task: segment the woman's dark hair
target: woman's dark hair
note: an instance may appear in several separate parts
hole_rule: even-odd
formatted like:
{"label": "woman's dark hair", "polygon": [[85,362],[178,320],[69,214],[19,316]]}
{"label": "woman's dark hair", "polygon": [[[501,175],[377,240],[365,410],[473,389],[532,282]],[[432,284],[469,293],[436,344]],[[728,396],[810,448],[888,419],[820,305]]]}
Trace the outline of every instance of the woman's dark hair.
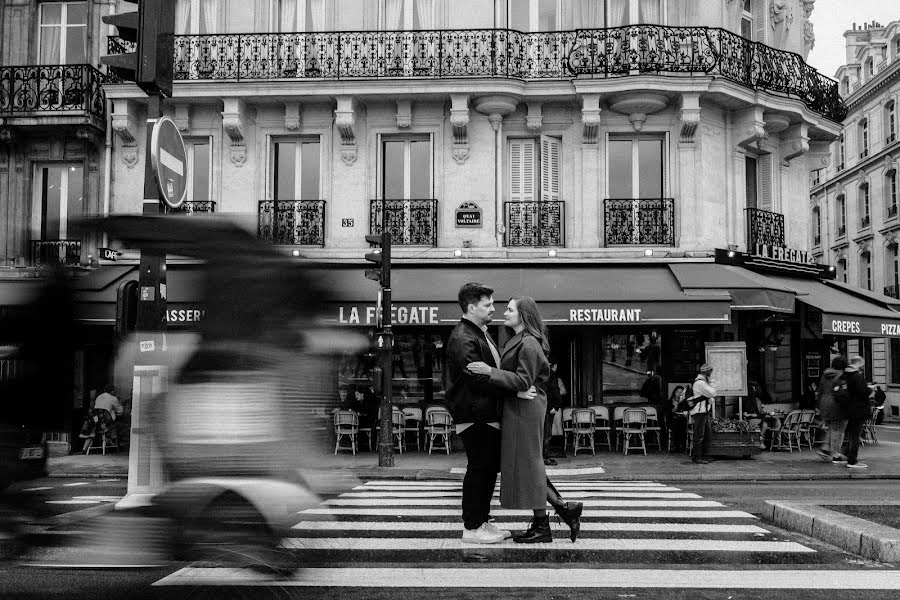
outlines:
{"label": "woman's dark hair", "polygon": [[678,385],[673,389],[671,394],[669,398],[670,403],[671,402],[675,400],[679,397],[680,393],[680,392],[684,390],[684,386]]}
{"label": "woman's dark hair", "polygon": [[838,355],[833,358],[831,362],[831,368],[837,370],[843,370],[848,367],[848,362],[846,358],[841,355]]}
{"label": "woman's dark hair", "polygon": [[545,356],[549,356],[550,350],[548,331],[546,326],[541,316],[535,301],[532,297],[522,296],[523,297],[513,298],[521,320],[527,332],[536,338],[540,343]]}
{"label": "woman's dark hair", "polygon": [[102,391],[103,393],[107,393],[111,394],[115,391],[115,386],[112,384],[108,384],[106,385],[105,385]]}

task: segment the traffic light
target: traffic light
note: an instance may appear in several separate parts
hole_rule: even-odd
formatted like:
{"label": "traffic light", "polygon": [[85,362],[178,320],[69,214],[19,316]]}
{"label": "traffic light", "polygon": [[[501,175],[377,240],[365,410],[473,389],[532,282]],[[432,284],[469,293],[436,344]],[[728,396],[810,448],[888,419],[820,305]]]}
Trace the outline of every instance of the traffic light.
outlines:
{"label": "traffic light", "polygon": [[135,81],[147,94],[159,94],[171,98],[173,73],[176,0],[125,0],[138,6],[137,12],[121,13],[102,17],[104,22],[117,27],[119,37],[136,45],[135,51],[126,53],[101,57],[101,62],[107,65],[123,80]]}
{"label": "traffic light", "polygon": [[379,282],[383,288],[390,288],[391,252],[391,234],[386,232],[381,234],[365,236],[366,241],[375,248],[372,252],[365,254],[366,260],[376,263],[381,268],[377,269],[367,269],[365,273],[367,278]]}

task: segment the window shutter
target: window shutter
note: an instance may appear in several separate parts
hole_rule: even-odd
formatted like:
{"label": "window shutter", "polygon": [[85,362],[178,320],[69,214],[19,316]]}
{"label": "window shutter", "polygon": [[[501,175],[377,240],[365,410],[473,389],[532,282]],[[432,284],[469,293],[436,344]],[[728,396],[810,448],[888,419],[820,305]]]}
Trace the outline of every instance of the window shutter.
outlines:
{"label": "window shutter", "polygon": [[541,136],[541,201],[558,201],[560,198],[560,152],[561,140],[552,137]]}
{"label": "window shutter", "polygon": [[759,169],[759,208],[765,210],[772,211],[774,206],[773,187],[773,155],[768,154],[760,157],[758,161]]}
{"label": "window shutter", "polygon": [[767,38],[767,27],[769,23],[769,16],[766,9],[768,3],[764,0],[753,0],[752,4],[753,26],[753,41],[761,43],[765,43]]}
{"label": "window shutter", "polygon": [[535,149],[535,139],[517,139],[510,141],[510,201],[535,201],[534,185],[535,173],[534,169]]}

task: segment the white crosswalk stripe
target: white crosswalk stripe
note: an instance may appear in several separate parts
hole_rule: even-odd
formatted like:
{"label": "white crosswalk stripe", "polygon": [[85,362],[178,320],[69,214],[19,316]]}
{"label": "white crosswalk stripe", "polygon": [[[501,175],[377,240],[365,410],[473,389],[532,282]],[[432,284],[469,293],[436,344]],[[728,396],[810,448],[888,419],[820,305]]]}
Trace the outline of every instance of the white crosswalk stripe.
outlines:
{"label": "white crosswalk stripe", "polygon": [[[770,580],[766,562],[801,561],[818,553],[814,549],[771,533],[754,515],[659,482],[560,482],[557,486],[567,500],[584,502],[581,533],[576,543],[569,542],[567,526],[553,522],[554,541],[546,544],[518,544],[511,540],[488,546],[461,541],[461,481],[369,481],[299,514],[290,537],[281,541],[284,549],[315,560],[316,564],[299,572],[297,576],[273,582],[281,586],[406,588],[463,587],[546,587],[547,568],[535,568],[575,553],[583,564],[594,563],[597,569],[567,568],[564,562],[552,567],[552,582],[565,582],[558,588],[592,588],[637,587],[707,588],[749,588]],[[184,568],[155,583],[160,586],[195,585],[273,585],[272,579],[238,569],[197,567]],[[739,571],[719,569],[698,584],[697,566],[728,555],[756,558]],[[491,513],[499,527],[519,531],[532,515],[530,511],[501,509],[495,497]],[[466,564],[467,551],[488,554],[500,568]],[[648,569],[604,569],[610,559],[632,564],[649,563]],[[832,577],[833,571],[822,571],[830,589],[844,589],[845,579]],[[886,585],[885,580],[870,580],[869,588]],[[804,589],[814,580],[805,569]],[[448,586],[437,586],[434,581],[452,581]],[[684,563],[682,569],[671,569],[671,564]],[[347,563],[360,564],[360,568],[346,568]],[[794,581],[778,575],[778,582]]]}

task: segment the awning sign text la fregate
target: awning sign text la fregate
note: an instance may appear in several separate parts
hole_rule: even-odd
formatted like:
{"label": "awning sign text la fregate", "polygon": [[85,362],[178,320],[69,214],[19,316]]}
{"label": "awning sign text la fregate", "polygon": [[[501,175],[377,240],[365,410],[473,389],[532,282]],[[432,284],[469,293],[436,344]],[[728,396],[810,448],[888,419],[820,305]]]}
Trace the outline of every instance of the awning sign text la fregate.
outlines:
{"label": "awning sign text la fregate", "polygon": [[[419,324],[434,325],[439,324],[439,306],[395,305],[391,306],[391,323],[398,325],[410,325]],[[340,306],[338,310],[338,323],[356,325],[375,325],[377,321],[377,311],[375,306],[353,306]]]}

